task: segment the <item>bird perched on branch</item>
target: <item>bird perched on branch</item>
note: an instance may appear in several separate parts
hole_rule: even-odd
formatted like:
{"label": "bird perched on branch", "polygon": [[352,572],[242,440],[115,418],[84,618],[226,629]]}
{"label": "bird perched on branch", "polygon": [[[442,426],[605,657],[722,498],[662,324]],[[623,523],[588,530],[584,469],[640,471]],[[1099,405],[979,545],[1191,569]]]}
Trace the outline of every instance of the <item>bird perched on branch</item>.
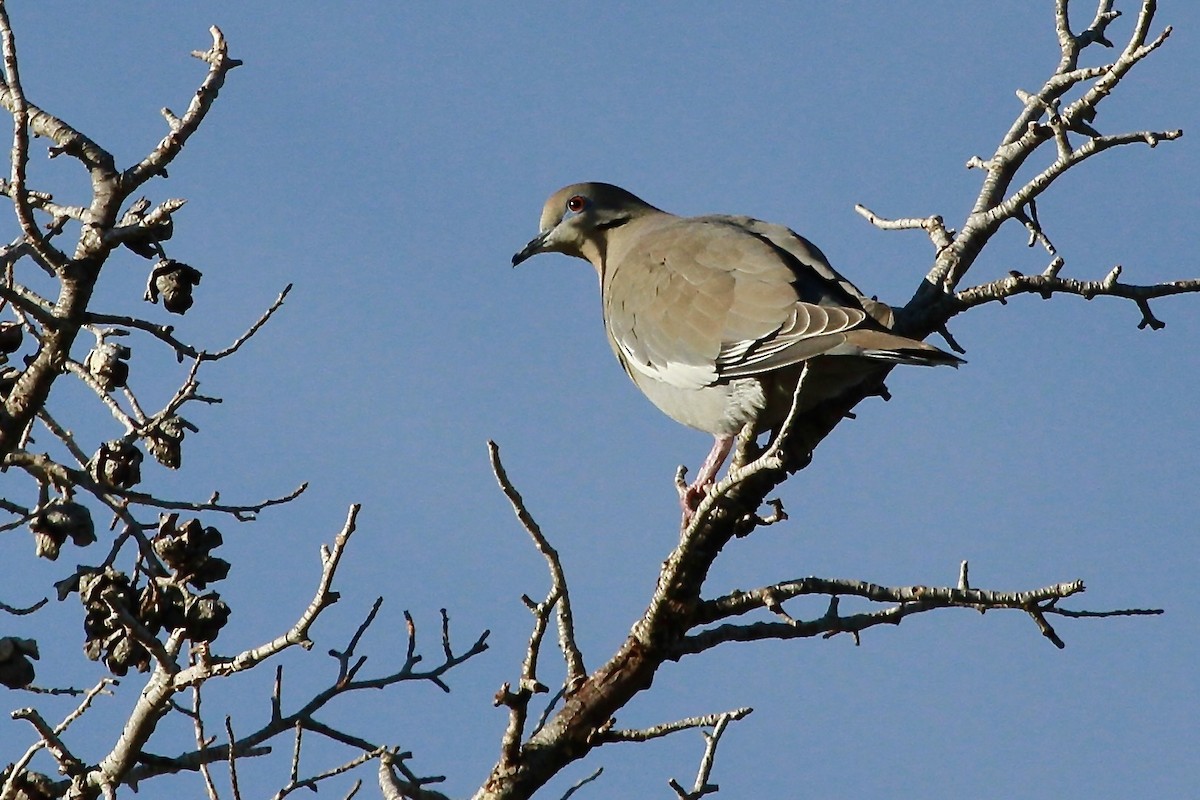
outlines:
{"label": "bird perched on branch", "polygon": [[660,210],[615,185],[591,182],[569,185],[550,196],[542,211],[539,234],[512,258],[513,267],[538,253],[556,252],[588,260],[599,274],[604,325],[612,350],[635,384],[659,409],[678,422],[714,435],[715,444],[683,498],[685,518],[702,498],[724,462],[738,433],[749,423],[756,432],[778,427],[788,412],[803,367],[809,367],[797,404],[801,412],[882,374],[890,364],[958,365],[964,361],[931,345],[890,333],[891,308],[867,297],[832,268],[818,248],[788,228],[741,216],[680,217]]}

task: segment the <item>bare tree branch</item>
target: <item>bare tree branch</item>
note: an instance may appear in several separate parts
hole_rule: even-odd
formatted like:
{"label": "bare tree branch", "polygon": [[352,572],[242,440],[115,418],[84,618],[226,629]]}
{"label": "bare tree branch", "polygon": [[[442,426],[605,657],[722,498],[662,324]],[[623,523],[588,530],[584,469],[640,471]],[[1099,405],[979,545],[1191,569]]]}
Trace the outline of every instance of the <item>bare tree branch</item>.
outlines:
{"label": "bare tree branch", "polygon": [[567,673],[565,682],[568,692],[580,684],[586,675],[583,657],[575,641],[574,624],[566,578],[557,551],[552,547],[531,515],[525,507],[523,499],[509,479],[500,459],[499,446],[490,439],[487,444],[492,470],[519,521],[533,540],[538,550],[546,559],[551,578],[551,595],[557,600],[558,614],[559,646],[566,662]]}
{"label": "bare tree branch", "polygon": [[598,733],[596,739],[600,742],[643,742],[669,735],[680,731],[703,727],[712,727],[724,720],[740,720],[754,711],[749,707],[743,707],[731,711],[688,718],[643,729],[611,729]]}
{"label": "bare tree branch", "polygon": [[2,47],[6,88],[9,94],[13,118],[13,140],[9,186],[17,217],[26,242],[41,261],[51,266],[57,272],[65,265],[65,257],[42,236],[33,217],[33,210],[26,194],[26,171],[28,160],[29,130],[29,110],[20,81],[14,38],[6,8],[0,4],[0,43]]}
{"label": "bare tree branch", "polygon": [[147,333],[171,347],[175,350],[177,359],[182,362],[184,358],[192,358],[201,361],[216,361],[234,354],[267,323],[274,314],[283,304],[293,285],[288,283],[264,313],[241,336],[228,346],[220,350],[211,352],[198,349],[177,339],[174,335],[174,326],[163,325],[129,316],[119,316],[96,313],[89,313],[85,319],[89,325],[106,325],[137,329]]}
{"label": "bare tree branch", "polygon": [[1150,309],[1148,300],[1180,294],[1200,292],[1200,279],[1181,280],[1151,285],[1136,285],[1118,282],[1122,267],[1116,266],[1101,280],[1085,281],[1059,277],[1055,270],[1036,275],[1015,273],[988,283],[962,290],[954,294],[953,301],[962,310],[996,301],[1004,303],[1007,298],[1022,294],[1035,293],[1048,300],[1053,294],[1069,294],[1082,297],[1087,300],[1103,296],[1122,298],[1134,301],[1143,315],[1138,328],[1162,329],[1167,324],[1155,318]]}
{"label": "bare tree branch", "polygon": [[861,204],[856,204],[854,210],[880,230],[903,230],[920,229],[926,231],[937,251],[950,247],[953,241],[953,232],[947,229],[942,218],[936,215],[922,218],[885,219]]}
{"label": "bare tree branch", "polygon": [[0,610],[12,615],[17,616],[32,614],[44,606],[50,599],[45,597],[30,606],[24,607],[16,607],[4,603],[0,603]]}
{"label": "bare tree branch", "polygon": [[676,780],[672,779],[668,782],[680,800],[695,800],[706,795],[715,793],[719,791],[719,786],[710,782],[711,773],[715,760],[716,749],[725,730],[730,722],[741,718],[745,715],[738,716],[738,712],[731,712],[719,716],[714,723],[712,733],[703,732],[706,741],[706,745],[692,790],[687,792]]}
{"label": "bare tree branch", "polygon": [[203,122],[224,83],[227,72],[241,65],[242,61],[229,57],[227,43],[219,28],[213,25],[210,29],[213,44],[208,51],[194,51],[192,55],[210,66],[208,73],[196,92],[182,118],[177,118],[166,109],[162,109],[170,130],[154,149],[141,162],[125,171],[120,178],[124,195],[131,194],[150,178],[161,174]]}
{"label": "bare tree branch", "polygon": [[[55,755],[61,764],[66,761],[72,764],[71,770],[78,772],[75,765],[79,763],[66,749],[59,738],[71,724],[83,716],[91,706],[96,697],[102,694],[112,694],[108,687],[117,684],[115,680],[105,677],[89,690],[78,706],[47,734],[39,728],[40,739],[28,748],[20,758],[10,766],[5,781],[0,787],[0,800],[12,800],[16,795],[18,782],[25,773],[25,768],[39,750],[57,741],[63,756]],[[13,713],[14,719],[29,718],[26,714],[40,718],[31,708]]]}
{"label": "bare tree branch", "polygon": [[380,757],[387,752],[385,748],[378,748],[362,754],[338,766],[306,778],[299,779],[295,770],[298,763],[300,729],[298,727],[296,752],[291,780],[273,796],[274,800],[280,800],[298,789],[304,788],[316,792],[318,783],[322,781],[345,773],[363,764]]}
{"label": "bare tree branch", "polygon": [[[906,335],[922,336],[945,327],[945,322],[965,308],[961,303],[964,293],[952,294],[987,242],[1003,223],[1013,218],[1029,227],[1035,240],[1043,242],[1058,257],[1036,216],[1035,200],[1068,171],[1093,156],[1123,145],[1142,143],[1152,146],[1181,137],[1182,130],[1146,130],[1104,135],[1092,127],[1101,101],[1113,92],[1127,73],[1166,41],[1170,28],[1151,41],[1147,41],[1156,7],[1154,0],[1143,0],[1127,44],[1114,62],[1098,67],[1078,67],[1079,55],[1087,46],[1098,43],[1111,48],[1105,32],[1119,14],[1107,0],[1101,2],[1089,26],[1080,34],[1071,33],[1067,0],[1057,0],[1055,22],[1061,54],[1058,66],[1037,92],[1018,92],[1023,107],[991,158],[972,158],[967,166],[985,171],[980,192],[960,231],[940,240],[937,257],[925,280],[904,308],[897,310],[895,330]],[[1056,152],[1050,164],[1014,190],[1013,185],[1024,165],[1047,144]],[[964,290],[972,305],[1002,296],[997,288]],[[1091,85],[1064,109],[1060,105],[1068,90],[1090,81]],[[1143,326],[1159,327],[1143,298],[1137,301],[1143,312]],[[1040,289],[1070,292],[1069,286],[1043,282]],[[926,227],[904,219],[891,228]],[[1084,138],[1078,145],[1071,142],[1071,136]],[[1181,280],[1163,287],[1192,283]],[[1196,290],[1192,288],[1175,288],[1173,292]]]}
{"label": "bare tree branch", "polygon": [[[446,795],[424,788],[423,780],[412,774],[402,763],[412,754],[385,751],[379,755],[378,779],[381,791],[385,800],[450,800]],[[395,769],[400,770],[404,777],[402,781],[395,773]]]}

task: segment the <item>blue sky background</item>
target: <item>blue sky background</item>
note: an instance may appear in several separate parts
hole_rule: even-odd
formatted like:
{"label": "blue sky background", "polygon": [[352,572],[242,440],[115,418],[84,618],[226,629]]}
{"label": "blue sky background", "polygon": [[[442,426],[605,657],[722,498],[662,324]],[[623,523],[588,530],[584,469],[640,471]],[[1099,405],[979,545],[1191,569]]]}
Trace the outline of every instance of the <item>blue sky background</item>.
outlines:
{"label": "blue sky background", "polygon": [[[162,105],[182,114],[204,70],[187,52],[208,47],[207,26],[220,24],[244,66],[232,73],[208,121],[149,197],[188,197],[167,252],[205,272],[194,309],[182,320],[141,302],[148,263],[128,253],[113,258],[102,279],[97,308],[172,322],[197,344],[215,350],[239,335],[287,282],[297,286],[280,315],[238,357],[202,370],[203,390],[226,401],[185,413],[202,431],[188,439],[180,475],[148,465],[146,487],[187,497],[255,501],[312,481],[304,498],[249,525],[218,520],[235,572],[220,590],[236,611],[216,649],[229,654],[286,630],[310,598],[319,572],[318,546],[335,535],[351,502],[365,504],[339,583],[343,599],[317,626],[314,652],[286,657],[285,702],[298,703],[333,679],[327,648],[342,646],[377,594],[388,598],[365,646],[377,675],[403,661],[403,608],[414,613],[428,661],[438,657],[438,608],[448,607],[460,649],[489,627],[493,649],[450,675],[452,694],[413,684],[349,700],[321,718],[415,752],[415,771],[448,776],[442,791],[469,796],[495,761],[506,715],[490,705],[499,684],[517,679],[531,621],[519,595],[545,596],[546,569],[494,485],[483,444],[494,437],[527,504],[563,557],[588,668],[611,654],[648,600],[659,565],[677,539],[676,464],[699,465],[710,439],[663,418],[625,378],[603,339],[594,273],[586,263],[545,255],[513,271],[508,258],[534,234],[544,197],[574,180],[612,181],[675,213],[739,212],[794,226],[867,292],[902,304],[928,269],[933,251],[922,234],[877,232],[852,210],[860,202],[889,217],[940,214],[959,228],[981,181],[966,159],[989,155],[1019,109],[1014,89],[1035,90],[1058,61],[1051,4],[942,2],[887,4],[338,4],[19,4],[11,9],[28,97],[108,146],[126,166],[163,136]],[[932,613],[850,639],[732,646],[669,666],[617,719],[631,728],[750,704],[756,712],[726,732],[713,776],[725,796],[1184,797],[1199,783],[1196,604],[1200,296],[1156,302],[1164,331],[1137,331],[1138,309],[1113,299],[1026,298],[969,312],[951,325],[970,362],[963,370],[909,370],[891,378],[892,402],[867,401],[780,492],[793,519],[728,547],[709,580],[709,595],[811,574],[897,584],[951,584],[968,558],[974,586],[1013,591],[1082,577],[1090,589],[1071,608],[1166,607],[1165,617],[1055,623],[1068,648],[1058,652],[1022,614]],[[1139,284],[1197,275],[1200,5],[1164,0],[1155,29],[1172,23],[1176,34],[1101,106],[1100,130],[1184,128],[1180,142],[1113,151],[1072,172],[1038,206],[1073,278],[1100,278],[1117,263]],[[608,746],[567,770],[544,794],[553,798],[601,764],[605,775],[579,797],[669,797],[668,777],[691,785],[703,744],[693,731],[647,745]],[[2,618],[3,633],[40,639],[39,684],[90,685],[102,673],[83,658],[75,599],[28,618]],[[0,535],[4,602],[31,604],[77,564],[102,559],[103,545],[34,564],[27,532]],[[135,675],[73,728],[67,740],[90,762],[107,753],[143,679]],[[224,712],[246,733],[268,716],[270,668],[206,694],[215,730]],[[1006,228],[967,277],[970,284],[1045,267],[1049,257]],[[137,342],[131,383],[148,409],[164,403],[183,373],[149,342]],[[120,432],[106,412],[63,379],[53,399],[64,422],[91,444]],[[81,171],[38,150],[30,183],[80,203]],[[243,792],[265,797],[286,780],[288,741],[273,758],[243,764]],[[30,742],[27,725],[0,721],[0,763],[14,759]],[[174,721],[150,745],[162,754],[191,748],[191,729]],[[49,719],[61,719],[74,701],[9,693],[10,708],[37,702]],[[148,797],[203,792],[198,776],[146,784]],[[312,746],[301,772],[318,772],[351,754]],[[22,499],[30,485],[12,472],[0,478],[0,495]],[[560,662],[547,650],[541,680],[556,685]],[[1133,16],[1109,29],[1120,45]],[[794,602],[795,617],[824,610]]]}

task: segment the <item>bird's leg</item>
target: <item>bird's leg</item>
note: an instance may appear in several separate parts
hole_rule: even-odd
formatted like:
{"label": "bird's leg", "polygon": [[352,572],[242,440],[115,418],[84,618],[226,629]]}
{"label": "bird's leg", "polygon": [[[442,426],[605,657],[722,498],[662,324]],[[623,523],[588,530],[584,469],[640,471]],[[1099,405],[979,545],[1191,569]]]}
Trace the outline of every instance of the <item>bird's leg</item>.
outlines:
{"label": "bird's leg", "polygon": [[709,487],[713,484],[716,475],[724,463],[734,443],[735,436],[730,434],[716,436],[713,446],[700,468],[695,480],[681,494],[681,504],[685,522],[689,521],[701,501],[705,496]]}

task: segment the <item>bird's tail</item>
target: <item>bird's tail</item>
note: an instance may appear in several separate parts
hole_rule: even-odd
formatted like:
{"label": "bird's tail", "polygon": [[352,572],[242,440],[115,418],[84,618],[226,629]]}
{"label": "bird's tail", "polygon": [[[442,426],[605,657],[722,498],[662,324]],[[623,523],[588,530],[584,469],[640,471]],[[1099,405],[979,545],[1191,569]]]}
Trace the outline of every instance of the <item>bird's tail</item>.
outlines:
{"label": "bird's tail", "polygon": [[891,363],[925,366],[958,366],[967,362],[963,359],[924,342],[883,331],[861,329],[847,332],[846,343],[854,348],[858,356]]}

